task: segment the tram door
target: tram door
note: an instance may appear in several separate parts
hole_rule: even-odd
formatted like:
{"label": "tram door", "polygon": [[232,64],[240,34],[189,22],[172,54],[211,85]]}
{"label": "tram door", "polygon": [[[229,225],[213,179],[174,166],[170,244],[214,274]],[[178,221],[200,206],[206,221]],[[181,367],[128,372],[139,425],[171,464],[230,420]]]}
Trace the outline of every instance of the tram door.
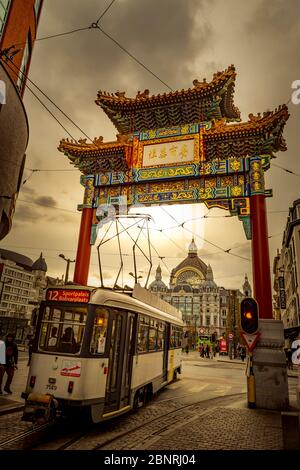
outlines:
{"label": "tram door", "polygon": [[111,311],[112,319],[108,371],[106,387],[105,403],[104,412],[117,410],[129,404],[130,394],[130,386],[133,356],[133,345],[134,337],[133,333],[135,314],[127,313],[120,311]]}
{"label": "tram door", "polygon": [[170,334],[170,325],[168,322],[166,325],[165,323],[164,334],[164,338],[163,345],[164,343],[163,350],[163,376],[162,378],[164,383],[167,379],[168,375],[168,356],[169,346],[170,340],[169,342]]}

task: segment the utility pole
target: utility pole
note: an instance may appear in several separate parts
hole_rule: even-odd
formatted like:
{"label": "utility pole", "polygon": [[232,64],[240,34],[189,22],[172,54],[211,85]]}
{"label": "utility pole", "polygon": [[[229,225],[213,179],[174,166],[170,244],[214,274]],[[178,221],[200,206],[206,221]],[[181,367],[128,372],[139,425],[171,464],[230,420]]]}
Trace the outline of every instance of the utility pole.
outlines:
{"label": "utility pole", "polygon": [[65,285],[68,281],[69,271],[69,267],[70,263],[71,263],[75,262],[75,258],[74,260],[68,259],[70,258],[65,258],[64,254],[59,254],[59,258],[60,257],[65,260],[67,264],[66,266],[65,283]]}

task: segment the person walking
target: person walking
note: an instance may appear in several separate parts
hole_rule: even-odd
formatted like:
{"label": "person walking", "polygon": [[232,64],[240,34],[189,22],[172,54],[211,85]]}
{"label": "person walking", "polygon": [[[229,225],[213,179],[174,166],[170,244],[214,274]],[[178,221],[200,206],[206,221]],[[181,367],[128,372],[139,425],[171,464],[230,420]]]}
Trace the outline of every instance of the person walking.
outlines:
{"label": "person walking", "polygon": [[[6,363],[5,366],[5,370],[7,377],[6,383],[3,390],[9,394],[12,394],[10,387],[13,379],[14,373],[17,368],[18,358],[18,349],[17,345],[14,341],[14,336],[11,334],[7,334],[5,343],[6,351],[6,355],[5,359]],[[0,389],[2,389],[2,383],[4,372],[0,378]]]}

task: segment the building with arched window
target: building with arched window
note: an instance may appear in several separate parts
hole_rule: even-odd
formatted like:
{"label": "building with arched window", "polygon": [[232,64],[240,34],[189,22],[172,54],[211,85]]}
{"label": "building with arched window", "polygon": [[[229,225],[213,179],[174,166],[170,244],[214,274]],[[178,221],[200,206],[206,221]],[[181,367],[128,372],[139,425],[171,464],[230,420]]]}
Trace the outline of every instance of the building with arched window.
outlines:
{"label": "building with arched window", "polygon": [[[171,271],[169,287],[162,281],[162,271],[160,266],[157,267],[155,280],[150,284],[149,289],[181,311],[187,328],[195,333],[202,334],[215,334],[219,337],[226,333],[239,328],[236,310],[236,302],[232,301],[233,291],[217,285],[214,279],[213,270],[211,266],[205,264],[198,255],[198,250],[193,238],[191,244],[189,245],[187,257],[182,261]],[[243,286],[243,293],[238,290],[234,290],[237,301],[244,296],[251,296],[251,288],[246,274]]]}

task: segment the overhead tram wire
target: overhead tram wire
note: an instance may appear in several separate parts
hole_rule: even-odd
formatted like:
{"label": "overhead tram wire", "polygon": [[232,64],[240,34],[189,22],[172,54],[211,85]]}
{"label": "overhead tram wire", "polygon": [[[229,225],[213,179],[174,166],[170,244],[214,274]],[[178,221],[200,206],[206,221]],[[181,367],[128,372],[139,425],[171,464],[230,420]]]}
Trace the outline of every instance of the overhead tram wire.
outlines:
{"label": "overhead tram wire", "polygon": [[148,67],[143,63],[135,56],[130,52],[116,40],[113,37],[103,30],[102,26],[101,28],[97,23],[92,24],[93,29],[97,29],[101,32],[115,44],[124,52],[129,56],[137,63],[147,71],[154,77],[158,80],[172,92],[174,91],[173,89]]}
{"label": "overhead tram wire", "polygon": [[[77,32],[78,32],[91,29],[91,26],[86,26],[88,27],[78,28],[73,30],[55,34],[35,39],[34,42],[37,42],[46,40],[50,39],[64,36],[76,33]],[[26,45],[26,43],[24,42],[22,43],[17,43],[9,47],[16,47]]]}
{"label": "overhead tram wire", "polygon": [[35,205],[43,207],[48,207],[46,208],[54,209],[58,210],[75,214],[80,214],[80,212],[78,211],[73,211],[69,209],[63,208],[58,207],[40,203],[32,201],[25,200],[18,198],[17,201],[31,205]]}
{"label": "overhead tram wire", "polygon": [[[92,26],[90,25],[85,27],[79,28],[73,30],[55,34],[39,38],[36,38],[34,42],[37,42],[68,35],[87,30],[91,30]],[[104,11],[100,16],[96,22],[97,23],[100,21],[110,8],[115,1],[116,0],[112,0],[110,4]],[[26,41],[22,43],[17,43],[10,47],[14,47],[26,45]]]}
{"label": "overhead tram wire", "polygon": [[272,162],[272,166],[273,166],[282,170],[286,172],[295,176],[300,177],[300,174],[296,173],[293,171],[286,168],[282,167],[281,166],[276,164]]}
{"label": "overhead tram wire", "polygon": [[182,229],[187,231],[193,235],[199,238],[205,242],[218,249],[225,253],[229,254],[230,255],[247,261],[251,261],[250,259],[233,253],[230,253],[231,249],[231,248],[226,250],[223,248],[219,246],[214,243],[209,241],[190,230],[185,227],[184,226],[184,221],[181,225],[173,216],[173,215],[168,212],[163,206],[159,206],[162,210],[172,218],[175,222],[179,224],[179,228],[180,226]]}
{"label": "overhead tram wire", "polygon": [[111,7],[115,1],[116,0],[112,0],[111,2],[103,12],[97,20],[96,23],[97,25],[103,17]]}
{"label": "overhead tram wire", "polygon": [[[26,87],[40,103],[48,112],[53,118],[63,129],[71,138],[73,140],[76,142],[76,140],[52,112],[45,104],[36,94],[29,86],[26,82],[25,85]],[[5,65],[6,66],[17,76],[18,75],[16,71],[6,62]]]}

